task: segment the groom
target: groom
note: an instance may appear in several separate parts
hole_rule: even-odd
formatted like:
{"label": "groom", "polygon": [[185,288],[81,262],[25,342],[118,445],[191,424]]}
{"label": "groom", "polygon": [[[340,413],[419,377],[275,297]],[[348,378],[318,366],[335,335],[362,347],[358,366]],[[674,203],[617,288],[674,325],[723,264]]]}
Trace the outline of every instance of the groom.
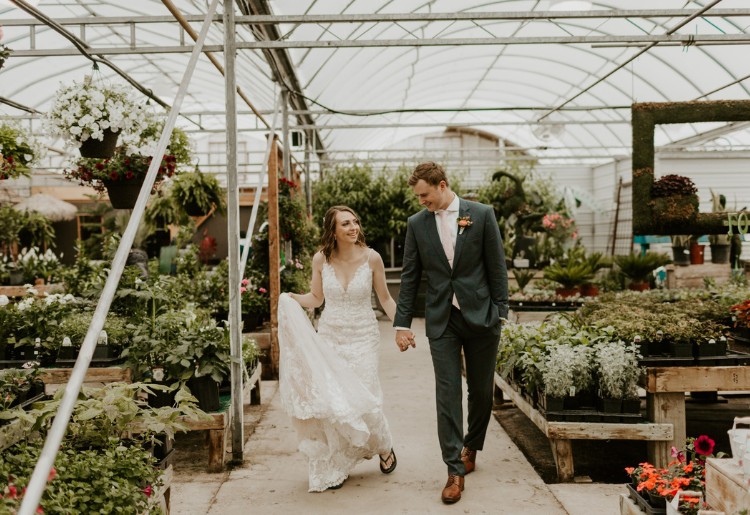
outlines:
{"label": "groom", "polygon": [[[408,219],[400,292],[394,322],[397,344],[402,351],[415,346],[414,333],[410,330],[420,279],[424,273],[427,279],[426,308],[426,328],[435,374],[438,433],[443,459],[448,469],[448,480],[441,496],[443,503],[451,504],[460,500],[464,484],[464,475],[474,471],[477,451],[482,450],[492,407],[495,364],[502,318],[507,318],[508,306],[507,272],[501,236],[492,207],[458,198],[451,190],[444,169],[434,162],[426,162],[416,167],[408,182],[422,205],[426,208]],[[461,353],[462,349],[465,359],[468,400],[468,432],[464,435],[462,406]]]}

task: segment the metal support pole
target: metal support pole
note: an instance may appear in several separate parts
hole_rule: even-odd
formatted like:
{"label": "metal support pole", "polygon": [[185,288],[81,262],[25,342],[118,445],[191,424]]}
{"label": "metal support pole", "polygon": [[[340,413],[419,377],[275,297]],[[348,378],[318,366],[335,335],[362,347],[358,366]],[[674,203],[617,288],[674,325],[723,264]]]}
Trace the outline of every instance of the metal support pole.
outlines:
{"label": "metal support pole", "polygon": [[212,0],[202,27],[198,41],[194,47],[178,91],[170,110],[138,198],[117,250],[90,325],[58,409],[31,477],[18,515],[32,515],[36,512],[50,472],[60,447],[87,371],[93,356],[94,350],[119,282],[140,221],[142,217],[161,162],[156,156],[162,156],[169,142],[172,131],[204,42],[219,0]]}
{"label": "metal support pole", "polygon": [[304,157],[305,188],[305,197],[308,218],[312,218],[312,181],[310,167],[310,149],[309,138],[306,138],[305,144]]}
{"label": "metal support pole", "polygon": [[[291,173],[291,159],[290,142],[289,119],[289,90],[283,86],[281,95],[283,100],[282,109],[282,143],[283,147],[282,162],[282,172],[284,179],[293,180]],[[286,262],[291,261],[293,256],[292,241],[284,241],[283,251],[284,257],[280,265],[282,269],[286,266]]]}
{"label": "metal support pole", "polygon": [[229,306],[231,362],[230,367],[232,424],[232,462],[243,463],[244,434],[243,407],[243,384],[242,331],[240,285],[242,272],[239,267],[239,230],[240,226],[239,213],[239,194],[237,170],[237,124],[235,60],[236,56],[234,10],[233,0],[223,0],[223,7],[225,58],[226,130],[227,140],[226,150],[227,164],[227,199],[229,278]]}
{"label": "metal support pole", "polygon": [[261,171],[255,193],[254,201],[246,232],[245,243],[241,258],[240,274],[243,275],[245,270],[247,261],[252,244],[252,232],[256,222],[260,199],[265,181],[265,176],[268,165],[272,147],[272,143],[275,139],[278,115],[281,109],[282,98],[280,96],[273,116],[263,161],[261,165]]}

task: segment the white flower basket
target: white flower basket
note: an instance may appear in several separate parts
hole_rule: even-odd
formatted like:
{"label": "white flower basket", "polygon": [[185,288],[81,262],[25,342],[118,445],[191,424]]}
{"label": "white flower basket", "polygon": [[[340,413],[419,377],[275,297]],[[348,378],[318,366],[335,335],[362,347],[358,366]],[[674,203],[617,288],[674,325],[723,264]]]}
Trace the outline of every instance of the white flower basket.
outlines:
{"label": "white flower basket", "polygon": [[728,430],[728,435],[730,443],[732,457],[738,465],[742,465],[742,460],[746,450],[746,443],[748,438],[750,438],[750,427],[742,428],[737,427],[738,424],[748,426],[750,426],[750,417],[735,417],[733,424],[732,429]]}
{"label": "white flower basket", "polygon": [[672,501],[666,504],[666,515],[678,515],[682,513],[679,509],[679,504],[681,497],[699,497],[699,505],[701,505],[703,501],[703,496],[702,492],[696,491],[688,491],[678,490]]}
{"label": "white flower basket", "polygon": [[82,82],[74,82],[70,85],[61,85],[57,92],[52,108],[46,115],[51,133],[62,137],[71,146],[79,148],[83,142],[91,139],[103,141],[105,132],[120,133],[139,132],[142,128],[144,117],[142,103],[138,103],[133,97],[130,89],[123,85],[94,82],[88,77]]}

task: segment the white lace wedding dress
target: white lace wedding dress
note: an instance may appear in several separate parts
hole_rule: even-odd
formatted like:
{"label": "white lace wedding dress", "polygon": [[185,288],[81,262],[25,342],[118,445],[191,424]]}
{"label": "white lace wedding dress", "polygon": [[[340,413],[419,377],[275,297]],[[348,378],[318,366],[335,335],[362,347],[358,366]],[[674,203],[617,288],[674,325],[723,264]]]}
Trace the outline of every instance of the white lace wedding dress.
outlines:
{"label": "white lace wedding dress", "polygon": [[299,449],[309,460],[309,491],[322,491],[343,481],[358,463],[379,454],[387,455],[392,447],[391,434],[382,410],[383,396],[378,376],[379,348],[379,329],[371,304],[372,274],[368,263],[364,263],[355,273],[346,289],[339,283],[332,265],[324,264],[322,272],[325,307],[319,321],[317,334],[300,305],[287,295],[281,295],[279,302],[280,381],[279,386],[282,404],[293,420],[299,439]]}

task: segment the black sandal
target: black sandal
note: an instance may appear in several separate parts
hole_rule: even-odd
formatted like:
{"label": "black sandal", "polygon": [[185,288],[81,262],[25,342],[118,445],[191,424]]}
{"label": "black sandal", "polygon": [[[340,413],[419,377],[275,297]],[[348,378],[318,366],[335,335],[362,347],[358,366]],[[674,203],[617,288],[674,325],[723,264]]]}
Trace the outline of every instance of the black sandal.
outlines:
{"label": "black sandal", "polygon": [[328,487],[327,490],[336,490],[341,488],[348,478],[348,476],[345,478],[338,484]]}
{"label": "black sandal", "polygon": [[[381,472],[385,474],[389,474],[394,471],[397,465],[397,460],[395,452],[392,448],[388,456],[384,459],[379,456],[380,460],[380,468]],[[390,466],[386,467],[387,462],[392,458],[392,462]]]}

